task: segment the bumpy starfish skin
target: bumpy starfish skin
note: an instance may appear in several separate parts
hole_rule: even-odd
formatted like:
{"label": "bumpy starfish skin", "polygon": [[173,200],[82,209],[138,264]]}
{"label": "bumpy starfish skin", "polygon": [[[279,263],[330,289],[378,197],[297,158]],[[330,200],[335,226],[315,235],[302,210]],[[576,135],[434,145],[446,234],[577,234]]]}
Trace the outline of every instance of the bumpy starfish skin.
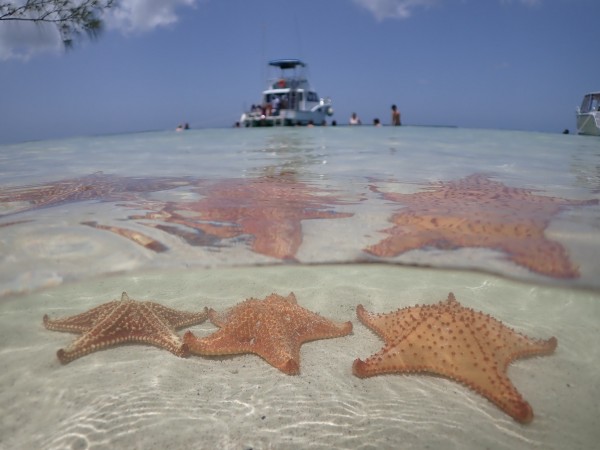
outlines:
{"label": "bumpy starfish skin", "polygon": [[43,323],[48,330],[71,332],[84,334],[65,349],[60,349],[57,353],[59,360],[64,364],[94,351],[124,343],[142,343],[164,348],[176,355],[183,357],[189,354],[188,348],[174,332],[173,330],[203,322],[208,316],[207,308],[201,312],[190,312],[178,311],[153,302],[131,300],[124,291],[120,300],[106,303],[80,314],[60,319],[51,320],[48,316],[44,314]]}
{"label": "bumpy starfish skin", "polygon": [[394,226],[384,231],[390,236],[377,244],[364,249],[370,253],[382,257],[395,256],[414,249],[433,247],[441,249],[453,249],[465,247],[488,248],[503,251],[510,260],[535,272],[557,278],[574,278],[579,276],[578,268],[572,264],[565,249],[560,243],[549,240],[544,233],[551,220],[563,207],[598,204],[598,200],[577,201],[545,196],[534,195],[532,190],[509,187],[477,173],[462,179],[433,185],[427,191],[412,194],[384,193],[383,198],[407,206],[390,218]]}
{"label": "bumpy starfish skin", "polygon": [[183,339],[192,353],[206,356],[251,353],[259,355],[269,363],[283,372],[290,375],[298,374],[300,370],[300,346],[307,341],[345,336],[351,333],[353,325],[349,322],[339,323],[324,318],[319,315],[299,306],[292,292],[286,298],[273,293],[263,300],[249,299],[222,313],[218,313],[211,309],[209,315],[211,322],[220,327],[218,331],[204,338],[197,338],[188,330]]}
{"label": "bumpy starfish skin", "polygon": [[357,308],[357,315],[360,321],[381,337],[385,342],[383,349],[364,361],[357,359],[353,365],[353,373],[361,378],[388,373],[428,373],[443,376],[461,383],[487,398],[520,423],[528,423],[534,418],[531,406],[526,402],[507,376],[507,367],[513,360],[529,356],[551,354],[555,349],[558,341],[553,337],[547,340],[532,339],[507,327],[488,315],[460,306],[451,292],[447,300],[434,305],[408,307],[388,314],[375,314],[367,312],[361,304]]}

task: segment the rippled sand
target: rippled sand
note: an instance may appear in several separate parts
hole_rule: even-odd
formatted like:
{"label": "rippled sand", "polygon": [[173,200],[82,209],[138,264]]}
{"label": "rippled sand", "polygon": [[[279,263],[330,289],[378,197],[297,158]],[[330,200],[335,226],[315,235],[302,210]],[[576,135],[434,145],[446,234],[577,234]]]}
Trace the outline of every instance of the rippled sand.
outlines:
{"label": "rippled sand", "polygon": [[[342,266],[295,266],[138,273],[66,285],[25,296],[6,298],[0,302],[0,351],[4,368],[0,373],[2,420],[0,424],[0,448],[233,448],[424,448],[565,449],[592,448],[600,435],[596,422],[600,398],[598,362],[600,358],[600,293],[522,284],[480,274],[374,265]],[[251,296],[262,298],[272,292],[283,294],[294,291],[300,304],[331,319],[354,322],[352,336],[303,344],[300,376],[286,376],[255,355],[209,358],[193,356],[184,360],[155,347],[131,345],[93,353],[62,367],[54,353],[71,342],[75,335],[48,331],[42,325],[43,313],[56,317],[75,314],[119,296],[124,289],[136,300],[154,300],[175,308],[197,310],[205,306],[222,309]],[[531,425],[520,425],[480,395],[446,379],[420,375],[390,375],[361,380],[350,373],[354,358],[365,358],[382,347],[382,342],[355,318],[355,308],[360,302],[369,310],[384,312],[418,303],[433,303],[444,299],[451,290],[462,304],[488,313],[530,336],[541,338],[556,336],[559,344],[555,355],[515,361],[509,370],[509,376],[534,409],[535,417]],[[210,322],[191,328],[198,335],[207,335],[216,329]]]}

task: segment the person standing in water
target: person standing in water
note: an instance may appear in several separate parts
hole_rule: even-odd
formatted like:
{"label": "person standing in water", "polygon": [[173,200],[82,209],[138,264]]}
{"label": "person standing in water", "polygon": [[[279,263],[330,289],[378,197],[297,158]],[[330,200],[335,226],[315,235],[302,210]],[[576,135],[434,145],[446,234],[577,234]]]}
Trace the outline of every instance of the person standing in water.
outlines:
{"label": "person standing in water", "polygon": [[361,125],[362,121],[361,123],[360,117],[359,119],[357,115],[354,111],[354,113],[352,113],[349,123],[351,125]]}
{"label": "person standing in water", "polygon": [[391,106],[392,113],[391,120],[391,124],[394,126],[400,126],[401,124],[401,115],[397,108],[395,104]]}

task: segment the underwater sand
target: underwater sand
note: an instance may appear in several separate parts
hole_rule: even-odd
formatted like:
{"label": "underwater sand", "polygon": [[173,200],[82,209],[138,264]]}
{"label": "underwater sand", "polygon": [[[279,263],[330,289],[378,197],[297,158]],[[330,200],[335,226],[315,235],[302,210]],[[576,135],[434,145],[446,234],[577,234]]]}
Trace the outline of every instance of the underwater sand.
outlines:
{"label": "underwater sand", "polygon": [[[369,264],[365,265],[300,266],[152,271],[94,279],[20,296],[4,298],[0,304],[1,405],[0,448],[86,449],[91,448],[163,449],[168,448],[279,449],[403,448],[592,449],[600,438],[597,420],[600,409],[600,294],[596,292],[526,284],[493,276],[473,273]],[[77,335],[46,330],[41,323],[44,313],[54,318],[75,314],[119,296],[123,290],[136,300],[154,300],[171,307],[193,311],[208,306],[220,311],[251,296],[262,298],[273,292],[284,295],[293,290],[300,305],[333,320],[354,322],[351,336],[307,343],[301,347],[301,375],[287,376],[254,355],[209,358],[194,356],[184,359],[152,346],[126,345],[93,353],[62,366],[55,351],[68,345]],[[444,300],[451,290],[461,304],[488,313],[531,338],[558,338],[558,348],[553,355],[518,360],[510,365],[508,375],[535,412],[534,422],[522,426],[483,397],[461,385],[443,378],[424,375],[384,375],[361,380],[351,373],[352,360],[367,357],[381,348],[384,342],[356,319],[355,310],[359,302],[373,312],[388,312],[401,307]],[[191,328],[196,335],[208,335],[217,328],[208,322]]]}

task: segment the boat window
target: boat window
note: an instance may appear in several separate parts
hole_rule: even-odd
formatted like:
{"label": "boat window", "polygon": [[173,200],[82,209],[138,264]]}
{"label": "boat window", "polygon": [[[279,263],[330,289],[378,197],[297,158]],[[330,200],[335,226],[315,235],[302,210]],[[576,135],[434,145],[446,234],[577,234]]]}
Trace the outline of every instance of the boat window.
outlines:
{"label": "boat window", "polygon": [[307,101],[312,102],[319,102],[319,98],[316,92],[308,92],[307,97]]}
{"label": "boat window", "polygon": [[585,96],[583,100],[580,108],[580,112],[585,113],[592,111],[600,111],[600,94],[590,94]]}
{"label": "boat window", "polygon": [[580,112],[584,113],[589,112],[591,104],[591,99],[592,99],[591,95],[586,95],[584,97],[580,107]]}

